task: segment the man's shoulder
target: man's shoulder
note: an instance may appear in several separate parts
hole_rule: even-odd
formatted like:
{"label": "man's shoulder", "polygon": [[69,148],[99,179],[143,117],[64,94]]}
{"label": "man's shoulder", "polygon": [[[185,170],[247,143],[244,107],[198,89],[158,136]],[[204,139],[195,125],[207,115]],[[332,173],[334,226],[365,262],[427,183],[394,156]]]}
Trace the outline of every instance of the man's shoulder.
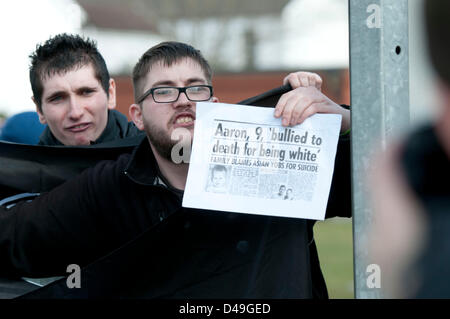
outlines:
{"label": "man's shoulder", "polygon": [[127,127],[126,131],[124,135],[124,138],[128,137],[141,136],[145,135],[145,132],[138,129],[135,124],[131,121],[127,123]]}
{"label": "man's shoulder", "polygon": [[133,122],[129,122],[125,115],[116,110],[108,110],[108,121],[106,126],[104,130],[100,136],[91,144],[102,144],[106,142],[114,142],[114,141],[133,137],[138,136],[142,136],[143,133],[135,126]]}
{"label": "man's shoulder", "polygon": [[132,157],[132,153],[124,153],[120,155],[115,159],[103,160],[97,162],[93,167],[89,168],[97,174],[122,174],[126,169]]}

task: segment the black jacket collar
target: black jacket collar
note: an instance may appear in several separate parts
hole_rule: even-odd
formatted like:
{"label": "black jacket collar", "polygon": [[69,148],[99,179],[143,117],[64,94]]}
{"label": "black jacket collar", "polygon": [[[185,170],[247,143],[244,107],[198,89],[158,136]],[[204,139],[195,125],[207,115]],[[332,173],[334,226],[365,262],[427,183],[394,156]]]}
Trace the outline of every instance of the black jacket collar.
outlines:
{"label": "black jacket collar", "polygon": [[183,195],[184,191],[174,188],[165,178],[160,171],[155,157],[149,143],[148,138],[144,138],[138,146],[133,151],[124,171],[124,174],[128,176],[135,183],[147,186],[151,185],[156,186],[162,186],[176,194],[181,199]]}
{"label": "black jacket collar", "polygon": [[157,163],[147,138],[144,138],[138,146],[134,149],[129,161],[127,164],[124,172],[130,179],[139,184],[146,185],[156,185],[155,180],[158,175],[158,168]]}

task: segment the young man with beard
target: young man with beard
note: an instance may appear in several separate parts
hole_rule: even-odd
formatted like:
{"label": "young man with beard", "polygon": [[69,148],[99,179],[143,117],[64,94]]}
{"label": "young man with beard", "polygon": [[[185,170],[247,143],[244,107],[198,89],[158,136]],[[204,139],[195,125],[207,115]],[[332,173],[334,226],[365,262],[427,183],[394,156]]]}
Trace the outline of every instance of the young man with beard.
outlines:
{"label": "young man with beard", "polygon": [[[136,104],[130,106],[130,115],[138,128],[145,131],[162,173],[176,189],[184,189],[184,184],[186,180],[188,164],[178,165],[173,163],[171,157],[171,149],[178,141],[171,141],[171,134],[177,127],[189,129],[192,137],[195,121],[195,110],[196,102],[193,98],[189,99],[189,87],[193,87],[191,92],[194,98],[199,91],[201,98],[196,101],[206,101],[219,102],[218,98],[212,95],[212,71],[204,58],[195,61],[186,54],[187,58],[181,58],[176,54],[177,50],[187,51],[182,44],[172,43],[164,43],[159,47],[155,47],[145,53],[136,66],[133,73],[133,80]],[[282,124],[286,126],[302,123],[306,118],[316,113],[337,113],[343,116],[341,132],[347,131],[350,127],[350,112],[329,99],[313,86],[300,87],[282,96],[275,109],[275,117],[282,117]],[[183,93],[175,87],[186,88]]]}
{"label": "young man with beard", "polygon": [[[0,273],[27,276],[46,276],[64,274],[69,264],[86,265],[110,253],[109,258],[119,257],[120,269],[104,282],[96,275],[91,282],[81,283],[87,297],[212,298],[298,298],[327,297],[327,292],[320,269],[312,233],[314,221],[201,210],[184,208],[181,203],[188,170],[188,163],[175,164],[169,155],[174,144],[170,137],[174,129],[182,127],[194,133],[196,101],[219,101],[212,93],[210,67],[199,51],[186,44],[175,42],[166,42],[149,49],[138,62],[133,73],[135,103],[130,108],[130,115],[138,128],[145,131],[147,136],[132,154],[124,154],[116,161],[104,161],[74,179],[29,203],[20,203],[8,211],[2,211],[0,215]],[[275,116],[281,117],[285,124],[301,123],[306,117],[319,112],[343,114],[342,131],[346,131],[350,124],[349,112],[326,97],[315,87],[301,87],[283,95],[275,109]],[[327,212],[327,216],[348,211],[350,199],[350,167],[348,141],[342,141],[345,145],[340,144],[335,174]],[[126,248],[111,252],[126,244]],[[110,271],[110,263],[104,268]]]}

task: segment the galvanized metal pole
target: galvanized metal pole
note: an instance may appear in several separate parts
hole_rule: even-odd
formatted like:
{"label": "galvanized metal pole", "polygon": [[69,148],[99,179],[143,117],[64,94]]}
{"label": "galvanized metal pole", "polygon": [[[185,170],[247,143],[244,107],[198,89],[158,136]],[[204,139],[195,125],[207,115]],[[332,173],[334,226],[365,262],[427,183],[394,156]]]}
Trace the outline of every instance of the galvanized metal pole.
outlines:
{"label": "galvanized metal pole", "polygon": [[372,221],[372,214],[366,182],[371,160],[375,152],[385,145],[386,141],[400,129],[406,127],[409,121],[408,16],[408,0],[349,0],[351,98],[352,114],[352,161],[354,260],[355,298],[378,298],[382,297],[379,281],[375,277],[383,275],[383,270],[376,266],[376,262],[369,260],[367,249],[367,231]]}

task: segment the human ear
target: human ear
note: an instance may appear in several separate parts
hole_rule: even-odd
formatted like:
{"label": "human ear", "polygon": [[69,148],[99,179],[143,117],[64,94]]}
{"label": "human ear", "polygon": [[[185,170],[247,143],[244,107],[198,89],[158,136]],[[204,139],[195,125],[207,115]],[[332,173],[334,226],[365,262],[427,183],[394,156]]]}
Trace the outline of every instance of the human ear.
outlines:
{"label": "human ear", "polygon": [[132,120],[138,129],[142,131],[144,130],[144,125],[142,111],[141,106],[137,104],[132,104],[129,108],[129,115]]}
{"label": "human ear", "polygon": [[108,94],[109,92],[108,101],[108,109],[112,109],[116,108],[116,87],[114,79],[111,78],[109,81],[109,85]]}

